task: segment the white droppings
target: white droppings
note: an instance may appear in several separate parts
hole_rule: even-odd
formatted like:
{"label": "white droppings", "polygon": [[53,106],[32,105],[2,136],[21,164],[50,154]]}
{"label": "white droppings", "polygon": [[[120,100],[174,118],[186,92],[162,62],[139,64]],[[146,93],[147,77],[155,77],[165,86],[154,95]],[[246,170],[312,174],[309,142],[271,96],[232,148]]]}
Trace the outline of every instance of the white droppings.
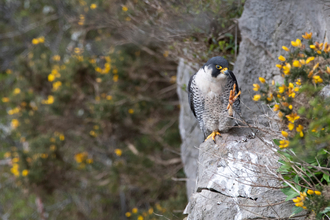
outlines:
{"label": "white droppings", "polygon": [[242,213],[238,204],[238,199],[236,197],[232,200],[234,200],[236,204],[235,206],[237,209],[237,214],[235,216],[234,220],[241,220],[242,218]]}
{"label": "white droppings", "polygon": [[[221,193],[232,197],[236,203],[237,210],[238,212],[235,217],[235,220],[239,220],[242,219],[242,214],[238,204],[238,196],[247,197],[254,197],[251,194],[252,187],[250,186],[252,182],[257,182],[257,176],[254,170],[253,164],[257,164],[258,158],[256,154],[248,152],[238,152],[236,157],[232,154],[229,153],[227,156],[228,159],[223,159],[221,160],[227,164],[225,166],[221,166],[216,169],[216,172],[208,183],[207,188],[217,188],[220,186],[222,187]],[[225,183],[225,185],[221,185],[221,184]],[[226,146],[229,148],[231,146]]]}

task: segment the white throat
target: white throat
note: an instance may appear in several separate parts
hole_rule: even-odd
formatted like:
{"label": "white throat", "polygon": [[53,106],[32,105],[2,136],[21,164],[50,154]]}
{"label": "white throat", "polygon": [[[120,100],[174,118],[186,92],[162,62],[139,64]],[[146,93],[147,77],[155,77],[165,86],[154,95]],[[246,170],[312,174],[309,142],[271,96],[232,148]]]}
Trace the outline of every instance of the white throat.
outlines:
{"label": "white throat", "polygon": [[222,93],[227,82],[227,78],[225,74],[220,73],[216,78],[211,76],[212,70],[212,69],[205,66],[205,68],[200,68],[196,75],[195,80],[197,86],[202,92],[204,96],[209,95],[217,95],[221,93]]}

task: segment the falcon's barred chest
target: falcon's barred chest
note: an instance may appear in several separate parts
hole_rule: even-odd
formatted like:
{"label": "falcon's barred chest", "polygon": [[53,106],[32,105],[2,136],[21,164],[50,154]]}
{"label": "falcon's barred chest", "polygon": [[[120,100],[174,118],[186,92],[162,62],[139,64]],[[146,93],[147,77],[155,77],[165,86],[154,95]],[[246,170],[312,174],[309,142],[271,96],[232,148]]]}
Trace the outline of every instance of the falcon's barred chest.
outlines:
{"label": "falcon's barred chest", "polygon": [[205,137],[215,130],[227,132],[226,131],[235,124],[235,120],[233,118],[237,117],[237,113],[240,113],[240,103],[239,96],[234,102],[232,106],[234,110],[234,115],[230,115],[227,109],[229,101],[230,90],[232,90],[235,83],[236,87],[236,95],[238,92],[238,85],[234,74],[228,70],[228,61],[221,57],[213,57],[195,74],[191,78],[188,85],[188,95],[190,107],[198,121],[200,127],[203,132]]}

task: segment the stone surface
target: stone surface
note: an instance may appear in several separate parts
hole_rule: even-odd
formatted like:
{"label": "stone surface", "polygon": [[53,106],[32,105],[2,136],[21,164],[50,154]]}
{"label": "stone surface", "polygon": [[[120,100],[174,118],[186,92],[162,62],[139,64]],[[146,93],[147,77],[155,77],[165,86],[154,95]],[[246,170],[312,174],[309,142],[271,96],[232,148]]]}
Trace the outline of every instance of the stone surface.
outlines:
{"label": "stone surface", "polygon": [[292,49],[291,41],[298,38],[302,39],[301,35],[307,32],[313,32],[313,39],[319,42],[329,41],[330,35],[330,4],[322,0],[292,0],[288,1],[278,0],[247,0],[245,4],[243,13],[239,21],[239,27],[242,38],[239,54],[235,63],[234,72],[237,78],[242,91],[241,99],[243,103],[242,112],[246,119],[251,119],[260,114],[266,112],[266,108],[255,104],[255,102],[251,101],[251,97],[255,94],[252,88],[252,83],[258,83],[258,77],[263,77],[269,81],[273,79],[277,82],[281,82],[280,72],[275,66],[278,62],[278,55],[285,55],[285,51],[280,48],[284,45]]}
{"label": "stone surface", "polygon": [[264,127],[258,130],[247,128],[235,127],[228,133],[218,137],[215,144],[212,140],[209,140],[199,146],[199,166],[196,191],[190,199],[185,211],[188,216],[188,220],[207,219],[241,219],[284,218],[290,216],[294,205],[292,201],[284,202],[286,196],[278,189],[283,186],[278,180],[276,171],[279,166],[278,162],[278,158],[275,153],[276,148],[272,143],[271,139],[276,137],[277,132]]}
{"label": "stone surface", "polygon": [[198,148],[199,144],[203,141],[203,137],[202,133],[199,128],[197,121],[192,113],[188,103],[188,96],[186,88],[188,84],[191,75],[192,75],[196,72],[197,66],[186,62],[182,58],[179,62],[177,73],[177,92],[179,97],[180,103],[180,107],[179,128],[182,141],[181,148],[181,156],[184,167],[184,170],[187,177],[187,193],[188,199],[195,189],[195,185],[196,181],[198,166]]}

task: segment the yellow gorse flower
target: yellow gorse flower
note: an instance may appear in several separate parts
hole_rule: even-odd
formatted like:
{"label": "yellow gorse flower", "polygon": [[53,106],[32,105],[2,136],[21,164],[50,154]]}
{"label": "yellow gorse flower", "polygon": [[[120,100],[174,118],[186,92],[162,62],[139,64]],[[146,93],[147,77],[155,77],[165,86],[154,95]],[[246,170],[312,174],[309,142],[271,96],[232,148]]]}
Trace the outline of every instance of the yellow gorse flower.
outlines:
{"label": "yellow gorse flower", "polygon": [[87,159],[88,155],[88,153],[86,152],[83,152],[75,154],[74,159],[75,159],[77,163],[81,163],[85,161]]}
{"label": "yellow gorse flower", "polygon": [[330,67],[328,66],[327,65],[326,71],[329,75],[330,73]]}
{"label": "yellow gorse flower", "polygon": [[283,93],[285,90],[285,85],[283,85],[278,88],[279,89],[279,93]]}
{"label": "yellow gorse flower", "polygon": [[293,62],[293,66],[296,67],[301,67],[301,63],[297,60],[294,60]]}
{"label": "yellow gorse flower", "polygon": [[299,88],[294,88],[294,87],[293,83],[289,83],[288,92],[287,93],[289,97],[295,98],[295,94],[294,91],[299,91]]}
{"label": "yellow gorse flower", "polygon": [[288,52],[291,50],[285,46],[282,46],[282,49]]}
{"label": "yellow gorse flower", "polygon": [[281,118],[283,117],[283,113],[281,111],[278,113],[278,117]]}
{"label": "yellow gorse flower", "polygon": [[282,65],[278,64],[276,64],[276,67],[280,69],[282,69]]}
{"label": "yellow gorse flower", "polygon": [[42,35],[41,37],[38,38],[39,43],[44,43],[45,39]]}
{"label": "yellow gorse flower", "polygon": [[61,57],[59,55],[55,55],[51,58],[55,61],[60,61]]}
{"label": "yellow gorse flower", "polygon": [[270,101],[273,99],[273,95],[272,92],[269,96],[268,98],[267,96],[267,100]]}
{"label": "yellow gorse flower", "polygon": [[315,57],[309,57],[308,59],[307,57],[306,64],[307,64],[315,59]]}
{"label": "yellow gorse flower", "polygon": [[313,74],[313,70],[311,70],[308,75],[308,78],[311,78]]}
{"label": "yellow gorse flower", "polygon": [[284,148],[288,147],[290,142],[287,140],[280,140],[280,145],[279,146],[280,148]]}
{"label": "yellow gorse flower", "polygon": [[314,193],[314,191],[309,189],[308,191],[307,189],[307,193],[310,195],[313,195]]}
{"label": "yellow gorse flower", "polygon": [[25,169],[25,170],[22,171],[22,176],[27,176],[29,172],[29,171]]}
{"label": "yellow gorse flower", "polygon": [[288,137],[288,133],[285,131],[281,131],[281,133],[284,137]]}
{"label": "yellow gorse flower", "polygon": [[[292,200],[293,202],[298,203],[298,202],[302,201],[300,200],[299,196],[298,198]],[[299,199],[298,198],[299,198]]]}
{"label": "yellow gorse flower", "polygon": [[255,101],[259,101],[261,97],[261,96],[262,95],[258,94],[254,96],[253,99]]}
{"label": "yellow gorse flower", "polygon": [[303,202],[305,200],[305,196],[306,198],[307,196],[306,192],[300,192],[300,197]]}
{"label": "yellow gorse flower", "polygon": [[291,65],[288,63],[287,62],[285,66],[283,66],[283,71],[285,75],[288,75],[290,73]]}
{"label": "yellow gorse flower", "polygon": [[59,90],[58,89],[62,84],[62,82],[60,81],[56,81],[58,82],[54,82],[53,85],[53,90],[55,91]]}
{"label": "yellow gorse flower", "polygon": [[294,124],[293,123],[289,123],[288,128],[289,130],[293,130],[294,128]]}
{"label": "yellow gorse flower", "polygon": [[278,111],[280,107],[278,104],[275,104],[273,110],[274,111]]}
{"label": "yellow gorse flower", "polygon": [[286,59],[284,56],[280,55],[278,58],[279,60],[284,62]]}
{"label": "yellow gorse flower", "polygon": [[319,191],[314,191],[316,195],[321,195],[321,192]]}
{"label": "yellow gorse flower", "polygon": [[299,124],[297,128],[295,129],[299,132],[301,132],[302,131],[304,127],[303,126]]}
{"label": "yellow gorse flower", "polygon": [[47,100],[42,100],[42,104],[53,104],[54,102],[54,96],[50,95],[49,95]]}
{"label": "yellow gorse flower", "polygon": [[3,97],[2,99],[2,103],[3,101],[5,103],[10,101],[8,97]]}
{"label": "yellow gorse flower", "polygon": [[18,120],[16,119],[12,119],[11,123],[11,127],[14,129],[16,129],[20,124]]}
{"label": "yellow gorse flower", "polygon": [[[120,157],[122,154],[122,150],[120,149],[115,149],[115,154]],[[134,211],[133,213],[135,213]]]}
{"label": "yellow gorse flower", "polygon": [[35,44],[44,43],[45,39],[42,35],[41,37],[37,38],[33,38],[32,40],[32,44],[37,45]]}
{"label": "yellow gorse flower", "polygon": [[300,39],[296,39],[296,41],[291,41],[292,46],[296,47],[300,47],[301,45],[301,40]]}
{"label": "yellow gorse flower", "polygon": [[258,91],[260,89],[260,85],[258,84],[253,84],[254,89],[253,87],[254,92],[255,91]]}
{"label": "yellow gorse flower", "polygon": [[97,6],[97,5],[93,3],[93,4],[90,5],[90,7],[92,10],[98,7]]}
{"label": "yellow gorse flower", "polygon": [[129,10],[128,9],[126,6],[122,6],[122,10],[125,12]]}
{"label": "yellow gorse flower", "polygon": [[305,39],[311,39],[312,37],[312,32],[309,33],[305,32],[305,33],[306,34],[301,36]]}
{"label": "yellow gorse flower", "polygon": [[303,59],[301,59],[299,60],[300,64],[305,65],[306,63],[307,62]]}
{"label": "yellow gorse flower", "polygon": [[296,129],[297,132],[300,132],[300,137],[303,137],[304,136],[303,131],[304,126],[303,128],[303,126],[299,124],[297,128]]}
{"label": "yellow gorse flower", "polygon": [[90,135],[94,137],[96,137],[96,135],[95,130],[94,132],[93,130],[89,132]]}
{"label": "yellow gorse flower", "polygon": [[286,116],[288,120],[292,123],[294,123],[294,121],[295,121],[301,118],[300,117],[300,116],[297,115],[297,113],[292,113]]}
{"label": "yellow gorse flower", "polygon": [[9,110],[8,113],[10,115],[16,114],[20,112],[20,108],[16,107],[16,108]]}
{"label": "yellow gorse flower", "polygon": [[38,45],[39,41],[37,38],[33,38],[32,40],[32,44],[36,45],[37,43]]}
{"label": "yellow gorse flower", "polygon": [[316,83],[322,83],[323,81],[323,79],[319,76],[313,76],[313,82]]}
{"label": "yellow gorse flower", "polygon": [[14,94],[18,94],[22,91],[18,88],[15,88],[13,92]]}
{"label": "yellow gorse flower", "polygon": [[265,83],[266,80],[262,77],[259,77],[259,81],[262,83]]}

